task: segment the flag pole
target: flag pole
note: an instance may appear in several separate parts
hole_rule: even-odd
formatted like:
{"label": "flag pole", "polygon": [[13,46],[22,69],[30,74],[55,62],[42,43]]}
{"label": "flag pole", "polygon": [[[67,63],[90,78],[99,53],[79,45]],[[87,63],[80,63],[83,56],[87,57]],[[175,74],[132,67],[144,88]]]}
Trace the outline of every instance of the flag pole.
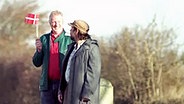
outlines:
{"label": "flag pole", "polygon": [[39,38],[38,29],[38,22],[36,25],[36,38],[38,39]]}
{"label": "flag pole", "polygon": [[36,25],[36,37],[38,40],[38,22],[36,21],[37,17],[37,15],[34,15],[34,19],[35,19],[33,23],[34,24]]}

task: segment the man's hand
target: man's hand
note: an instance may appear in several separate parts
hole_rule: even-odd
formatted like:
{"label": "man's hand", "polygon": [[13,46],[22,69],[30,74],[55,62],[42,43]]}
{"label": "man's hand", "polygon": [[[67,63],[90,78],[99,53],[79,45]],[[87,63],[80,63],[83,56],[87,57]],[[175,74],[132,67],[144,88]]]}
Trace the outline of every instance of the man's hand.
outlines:
{"label": "man's hand", "polygon": [[42,44],[40,40],[41,39],[36,39],[36,44],[35,42],[36,48],[38,51],[39,52],[41,52],[42,48]]}
{"label": "man's hand", "polygon": [[87,103],[91,100],[87,98],[86,98],[82,98],[79,104],[89,104]]}
{"label": "man's hand", "polygon": [[58,94],[58,99],[61,104],[63,101],[63,99],[62,94]]}

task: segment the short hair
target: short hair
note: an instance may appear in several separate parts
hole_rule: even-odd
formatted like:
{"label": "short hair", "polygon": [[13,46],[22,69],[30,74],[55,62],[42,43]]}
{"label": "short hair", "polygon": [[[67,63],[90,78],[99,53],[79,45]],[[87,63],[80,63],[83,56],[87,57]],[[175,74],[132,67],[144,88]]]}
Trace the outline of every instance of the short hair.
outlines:
{"label": "short hair", "polygon": [[[79,31],[78,36],[79,40],[85,40],[91,38],[91,36],[87,33],[85,33],[81,31],[78,29]],[[77,29],[77,28],[73,26],[75,32]]]}
{"label": "short hair", "polygon": [[49,16],[49,22],[51,18],[56,15],[61,15],[63,18],[63,13],[57,10],[53,11],[52,11]]}

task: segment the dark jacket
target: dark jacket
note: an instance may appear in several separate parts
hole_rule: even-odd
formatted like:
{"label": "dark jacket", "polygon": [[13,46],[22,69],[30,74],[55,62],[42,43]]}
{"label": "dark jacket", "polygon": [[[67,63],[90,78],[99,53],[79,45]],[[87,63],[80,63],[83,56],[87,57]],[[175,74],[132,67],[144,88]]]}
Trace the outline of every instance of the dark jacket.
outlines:
{"label": "dark jacket", "polygon": [[[49,89],[48,88],[48,69],[49,61],[49,57],[50,51],[49,53],[50,47],[50,43],[49,45],[50,41],[51,33],[47,33],[49,34],[45,34],[40,37],[40,39],[42,43],[42,51],[39,53],[40,52],[36,51],[32,59],[33,63],[36,67],[40,67],[42,64],[42,70],[40,80],[39,88],[41,91]],[[65,35],[65,31],[61,33],[59,37],[55,40],[55,42],[59,42],[59,49],[60,65],[60,70],[61,72],[62,65],[62,61],[66,52],[67,48],[67,45],[71,43],[72,42],[70,38],[70,37]]]}
{"label": "dark jacket", "polygon": [[100,84],[101,64],[101,58],[98,44],[96,43],[98,42],[90,39],[87,39],[76,52],[71,60],[70,79],[68,83],[66,83],[65,77],[65,73],[67,64],[70,54],[72,51],[74,47],[75,43],[70,44],[67,51],[66,55],[63,61],[63,66],[62,77],[60,83],[60,90],[62,93],[66,93],[64,95],[64,104],[79,104],[80,99],[85,97],[90,99],[91,104],[99,104],[99,92]]}

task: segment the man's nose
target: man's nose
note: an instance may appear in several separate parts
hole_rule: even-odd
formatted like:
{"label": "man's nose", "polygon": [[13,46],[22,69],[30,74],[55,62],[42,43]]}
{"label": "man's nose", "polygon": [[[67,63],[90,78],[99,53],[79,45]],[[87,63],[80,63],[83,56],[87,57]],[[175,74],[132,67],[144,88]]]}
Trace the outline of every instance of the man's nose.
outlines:
{"label": "man's nose", "polygon": [[56,21],[55,23],[56,27],[58,24]]}

